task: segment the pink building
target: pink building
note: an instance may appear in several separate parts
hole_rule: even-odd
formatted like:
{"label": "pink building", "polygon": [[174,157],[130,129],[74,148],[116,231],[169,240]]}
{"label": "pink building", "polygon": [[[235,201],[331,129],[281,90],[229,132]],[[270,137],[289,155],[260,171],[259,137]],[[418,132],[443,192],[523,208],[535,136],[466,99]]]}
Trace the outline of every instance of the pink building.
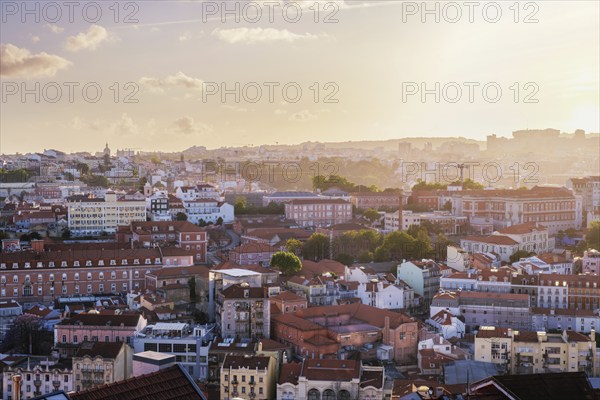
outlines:
{"label": "pink building", "polygon": [[269,266],[273,254],[280,250],[280,247],[271,246],[270,244],[254,242],[256,243],[246,243],[230,251],[229,256],[229,260],[240,265],[250,265],[259,264],[265,266]]}
{"label": "pink building", "polygon": [[353,218],[352,205],[350,202],[340,199],[304,199],[300,200],[294,200],[285,204],[285,218],[295,220],[299,226],[308,227],[321,227],[350,222]]}
{"label": "pink building", "polygon": [[130,343],[136,332],[140,331],[145,328],[147,321],[144,317],[139,314],[112,314],[82,313],[65,320],[55,326],[54,331],[54,341],[62,356],[70,356],[83,341],[110,342],[123,342]]}

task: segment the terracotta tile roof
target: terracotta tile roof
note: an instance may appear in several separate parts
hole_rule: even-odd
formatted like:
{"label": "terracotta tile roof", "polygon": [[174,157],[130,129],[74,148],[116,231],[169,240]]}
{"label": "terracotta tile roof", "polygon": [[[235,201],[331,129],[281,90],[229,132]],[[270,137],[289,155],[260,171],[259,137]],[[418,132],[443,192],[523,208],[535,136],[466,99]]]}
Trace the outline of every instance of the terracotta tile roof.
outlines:
{"label": "terracotta tile roof", "polygon": [[232,355],[227,355],[223,362],[222,367],[224,369],[237,369],[242,368],[253,369],[257,369],[261,370],[269,367],[269,364],[273,362],[273,358],[266,356],[253,356],[249,357]]}
{"label": "terracotta tile roof", "polygon": [[429,318],[432,320],[441,325],[452,325],[452,316],[450,312],[445,310],[440,310],[438,313],[431,317]]}
{"label": "terracotta tile roof", "polygon": [[351,203],[349,201],[341,199],[329,199],[318,198],[314,199],[294,199],[287,202],[286,204],[294,205],[315,204],[346,204],[350,205]]}
{"label": "terracotta tile roof", "polygon": [[110,326],[120,326],[121,323],[129,327],[136,327],[141,317],[139,314],[124,314],[120,315],[92,314],[81,313],[61,322],[58,326],[72,325],[76,325],[80,323],[84,326],[105,326],[110,323]]}
{"label": "terracotta tile roof", "polygon": [[[253,299],[260,298],[266,298],[265,291],[262,287],[244,287],[240,284],[234,284],[225,289],[221,293],[225,299],[236,299],[249,298]],[[248,291],[248,296],[244,296],[246,291]]]}
{"label": "terracotta tile roof", "polygon": [[[476,338],[508,338],[508,328],[491,327],[491,329],[482,329],[481,326],[479,330],[477,333]],[[488,328],[490,327],[485,327]]]}
{"label": "terracotta tile roof", "polygon": [[327,272],[332,272],[339,276],[343,276],[345,272],[345,267],[343,264],[333,260],[324,259],[317,262],[306,260],[302,260],[302,268],[298,274],[315,275],[321,275]]}
{"label": "terracotta tile roof", "polygon": [[302,331],[319,330],[323,328],[317,324],[293,314],[287,313],[289,314],[280,314],[271,316],[272,321],[276,322],[293,327]]}
{"label": "terracotta tile roof", "polygon": [[504,228],[500,229],[498,232],[502,234],[525,234],[530,233],[536,231],[544,230],[548,229],[544,226],[533,222],[529,222],[531,223],[526,223],[514,225]]}
{"label": "terracotta tile roof", "polygon": [[290,291],[281,291],[280,293],[276,295],[271,297],[271,299],[286,301],[305,301],[307,300],[303,297],[298,295]]}
{"label": "terracotta tile roof", "polygon": [[278,382],[279,384],[290,383],[294,385],[298,385],[298,379],[302,371],[302,364],[298,362],[290,362],[292,363],[282,364],[280,371]]}
{"label": "terracotta tile roof", "polygon": [[198,387],[184,370],[178,365],[171,367],[152,373],[131,378],[107,385],[103,385],[87,390],[70,394],[71,400],[164,400],[205,400],[204,396]]}
{"label": "terracotta tile roof", "polygon": [[415,322],[410,317],[405,314],[382,309],[362,304],[349,304],[347,305],[339,305],[312,307],[298,311],[297,316],[304,318],[311,318],[320,317],[326,315],[344,315],[349,314],[355,319],[360,320],[377,327],[383,328],[385,323],[385,318],[389,317],[390,323],[390,327],[394,329],[405,323]]}
{"label": "terracotta tile roof", "polygon": [[231,253],[245,254],[252,253],[274,253],[280,250],[277,246],[272,246],[266,243],[254,242],[251,243],[246,243],[239,246],[231,250],[230,254]]}
{"label": "terracotta tile roof", "polygon": [[468,236],[460,240],[467,241],[486,243],[490,244],[505,245],[516,245],[519,243],[507,236],[501,235],[492,235],[488,236]]}
{"label": "terracotta tile roof", "polygon": [[158,277],[183,276],[200,275],[200,276],[208,278],[209,274],[209,267],[201,265],[196,266],[176,267],[164,267],[157,271],[154,271],[149,274]]}
{"label": "terracotta tile roof", "polygon": [[371,386],[375,388],[379,389],[383,387],[384,378],[384,374],[383,370],[363,370],[361,375],[360,386],[361,388],[365,388]]}
{"label": "terracotta tile roof", "polygon": [[115,359],[119,354],[124,346],[124,342],[83,342],[80,346],[77,352],[74,357],[82,357],[87,356],[94,357],[99,356],[110,359]]}
{"label": "terracotta tile roof", "polygon": [[360,365],[359,361],[353,360],[319,359],[306,359],[302,367],[301,377],[306,377],[307,380],[320,381],[350,381],[353,379],[358,379],[360,376]]}
{"label": "terracotta tile roof", "polygon": [[587,342],[592,341],[590,337],[583,334],[575,331],[568,330],[566,331],[567,335],[567,338],[568,342]]}

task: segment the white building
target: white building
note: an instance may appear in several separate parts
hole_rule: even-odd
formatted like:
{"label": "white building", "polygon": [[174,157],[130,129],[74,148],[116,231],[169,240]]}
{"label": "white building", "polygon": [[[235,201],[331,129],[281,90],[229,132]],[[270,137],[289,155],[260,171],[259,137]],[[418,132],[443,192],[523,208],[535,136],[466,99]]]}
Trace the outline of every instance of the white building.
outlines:
{"label": "white building", "polygon": [[374,279],[371,282],[359,283],[357,295],[364,304],[382,309],[402,309],[411,307],[414,302],[414,291],[407,285],[396,285]]}
{"label": "white building", "polygon": [[195,326],[185,323],[178,323],[159,322],[153,325],[147,325],[143,331],[136,334],[133,344],[135,353],[150,351],[175,355],[177,363],[182,365],[192,377],[198,380],[204,380],[208,378],[208,354],[213,336],[212,332],[213,326]]}
{"label": "white building", "polygon": [[436,332],[440,334],[444,339],[449,339],[453,337],[462,338],[465,333],[465,323],[448,311],[442,310],[435,314],[430,317],[426,322],[436,329]]}
{"label": "white building", "polygon": [[402,210],[402,215],[400,219],[399,214],[399,210],[391,213],[385,213],[384,220],[384,229],[386,232],[402,230],[406,230],[412,225],[420,226],[425,221],[439,225],[445,234],[457,234],[462,231],[462,227],[467,224],[467,216],[455,216],[447,211],[439,211],[415,213],[409,210]]}
{"label": "white building", "polygon": [[183,201],[188,221],[197,224],[202,220],[206,223],[213,222],[215,225],[221,217],[224,224],[231,224],[234,220],[234,206],[228,203],[222,202],[215,199],[205,198],[199,198],[194,200],[185,200]]}
{"label": "white building", "polygon": [[115,233],[118,225],[128,225],[132,222],[139,221],[146,221],[146,205],[145,201],[126,200],[118,199],[116,194],[111,191],[107,191],[103,199],[84,196],[73,196],[67,200],[68,214],[68,227],[72,234],[76,236],[93,235],[98,235],[104,232],[111,234]]}
{"label": "white building", "polygon": [[589,249],[583,253],[584,255],[582,259],[582,272],[585,273],[596,274],[600,274],[600,251],[593,249]]}

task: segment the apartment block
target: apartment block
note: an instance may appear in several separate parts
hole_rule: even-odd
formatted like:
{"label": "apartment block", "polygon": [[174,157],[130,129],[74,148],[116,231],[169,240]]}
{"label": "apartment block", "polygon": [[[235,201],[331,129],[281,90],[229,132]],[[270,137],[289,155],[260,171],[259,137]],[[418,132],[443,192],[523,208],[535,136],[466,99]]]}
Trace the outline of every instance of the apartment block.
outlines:
{"label": "apartment block", "polygon": [[99,235],[105,232],[110,234],[116,233],[118,225],[128,225],[132,222],[137,221],[146,221],[146,203],[142,200],[126,200],[119,198],[116,193],[109,191],[104,198],[96,198],[88,196],[72,196],[67,198],[68,218],[68,227],[72,235],[78,236],[95,235]]}
{"label": "apartment block", "polygon": [[353,217],[352,204],[347,201],[339,199],[305,199],[301,200],[293,200],[285,203],[285,218],[295,220],[299,226],[308,227],[322,227],[344,223],[351,221]]}

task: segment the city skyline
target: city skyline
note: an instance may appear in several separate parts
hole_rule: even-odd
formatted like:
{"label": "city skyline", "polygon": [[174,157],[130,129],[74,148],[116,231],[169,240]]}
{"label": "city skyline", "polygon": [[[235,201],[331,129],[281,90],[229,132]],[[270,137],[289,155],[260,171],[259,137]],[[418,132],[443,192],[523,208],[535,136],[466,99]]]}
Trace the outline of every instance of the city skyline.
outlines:
{"label": "city skyline", "polygon": [[[173,2],[166,13],[163,3],[119,3],[118,11],[105,5],[98,21],[75,10],[72,24],[65,9],[57,23],[48,23],[54,14],[40,6],[39,23],[28,15],[22,24],[20,11],[3,8],[2,35],[0,153],[31,152],[53,147],[69,152],[102,149],[107,140],[121,148],[139,148],[145,151],[182,151],[195,145],[210,148],[302,143],[307,141],[336,142],[430,137],[461,137],[483,141],[488,134],[509,137],[513,130],[555,128],[571,133],[580,128],[589,133],[599,133],[599,61],[598,2],[562,2],[536,3],[536,8],[511,9],[509,4],[501,4],[501,17],[494,23],[493,9],[475,8],[470,24],[466,7],[461,9],[462,18],[454,23],[455,10],[439,5],[439,24],[433,16],[399,2],[299,2],[303,15],[298,22],[290,22],[295,8],[274,7],[272,24],[267,17],[268,5],[256,1],[263,13],[259,22],[251,22],[253,8],[242,9],[222,23],[221,11],[208,6],[217,2]],[[231,93],[221,100],[220,84],[231,90],[239,81],[239,103]],[[39,104],[31,93],[22,101],[22,89],[34,90],[39,82]],[[298,86],[303,91],[296,104],[288,101]],[[98,102],[91,102],[95,86],[103,90]],[[87,100],[81,89],[87,83],[92,86]],[[421,98],[421,89],[433,90],[439,82],[439,89]],[[74,82],[73,101],[69,102],[69,82]],[[57,88],[63,90],[60,100],[52,104]],[[503,91],[496,103],[493,93],[498,87]],[[480,89],[488,85],[490,89],[487,99]],[[454,102],[457,88],[463,91],[459,101]],[[287,85],[292,89],[288,94],[280,90]],[[473,103],[467,96],[473,87]],[[258,87],[263,94],[255,101]]]}

